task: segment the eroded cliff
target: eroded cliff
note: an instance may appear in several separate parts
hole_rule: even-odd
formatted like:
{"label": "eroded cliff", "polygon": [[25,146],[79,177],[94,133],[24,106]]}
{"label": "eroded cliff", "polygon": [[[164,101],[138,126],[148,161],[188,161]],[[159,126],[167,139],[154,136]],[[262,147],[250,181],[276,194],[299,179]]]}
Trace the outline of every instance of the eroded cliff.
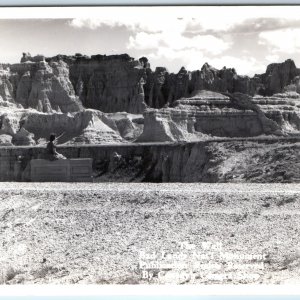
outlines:
{"label": "eroded cliff", "polygon": [[64,60],[68,65],[70,69],[70,79],[73,85],[77,95],[85,107],[90,108],[97,109],[104,112],[120,112],[124,111],[132,113],[142,113],[146,106],[144,102],[144,91],[143,86],[146,79],[145,77],[146,73],[140,62],[133,59],[126,54],[122,55],[109,56],[103,55],[96,55],[89,57],[83,56],[78,54],[72,57],[60,56],[46,59],[51,63],[57,61]]}
{"label": "eroded cliff", "polygon": [[126,54],[118,55],[94,55],[90,57],[79,54],[72,56],[60,55],[46,58],[41,55],[34,56],[24,53],[20,63],[2,66],[0,70],[0,97],[6,101],[14,101],[26,108],[31,107],[44,112],[49,112],[53,110],[65,112],[77,111],[84,107],[100,110],[104,112],[116,112],[143,113],[146,107],[160,108],[170,105],[175,101],[183,97],[189,97],[198,90],[206,90],[218,92],[240,93],[252,95],[270,96],[274,94],[289,91],[300,92],[300,71],[290,58],[282,63],[276,63],[268,65],[265,73],[256,75],[252,77],[238,75],[234,68],[223,68],[219,70],[205,62],[201,70],[189,71],[182,67],[177,74],[171,73],[164,67],[157,67],[153,72],[147,58],[143,57],[137,60]]}
{"label": "eroded cliff", "polygon": [[292,92],[276,94],[271,97],[256,96],[252,97],[248,95],[240,93],[224,93],[222,94],[209,91],[201,90],[193,93],[191,97],[182,98],[174,102],[172,108],[149,109],[144,112],[144,127],[143,132],[136,140],[141,142],[148,141],[156,142],[169,141],[185,141],[202,140],[213,137],[249,137],[263,135],[283,136],[286,135],[299,135],[300,131],[300,95]]}
{"label": "eroded cliff", "polygon": [[39,56],[38,58],[21,62],[21,63],[11,65],[7,70],[10,74],[10,80],[12,83],[13,89],[11,89],[10,97],[17,103],[21,104],[25,108],[33,108],[39,111],[49,113],[55,111],[67,113],[82,110],[82,105],[78,96],[75,95],[74,89],[69,77],[69,66],[64,61],[60,60],[47,63],[43,57]]}
{"label": "eroded cliff", "polygon": [[150,107],[159,108],[171,104],[175,101],[183,97],[188,97],[199,90],[207,90],[217,92],[225,92],[234,93],[239,92],[245,94],[252,95],[270,96],[276,93],[282,92],[286,89],[299,91],[299,77],[300,71],[292,60],[289,59],[284,62],[271,64],[266,68],[266,72],[262,74],[257,74],[252,77],[238,75],[234,68],[223,68],[219,70],[206,63],[202,66],[201,70],[189,71],[182,67],[177,74],[169,73],[165,70],[158,68],[153,72],[147,69],[147,73],[150,80],[146,82],[145,88],[146,94],[146,102]]}
{"label": "eroded cliff", "polygon": [[247,137],[263,135],[287,135],[300,134],[300,73],[292,59],[282,63],[269,65],[264,74],[256,75],[252,78],[238,75],[233,67],[217,70],[205,62],[201,70],[191,72],[182,67],[177,74],[171,74],[163,67],[157,67],[153,73],[147,58],[143,57],[139,60],[135,60],[126,54],[109,56],[103,55],[96,55],[89,57],[78,54],[74,56],[59,55],[47,58],[41,55],[34,56],[24,53],[20,63],[0,66],[0,81],[1,131],[3,135],[0,140],[3,144],[26,145],[40,143],[39,139],[46,139],[50,132],[64,132],[64,138],[60,139],[59,143],[103,143],[123,141],[154,142],[170,142],[204,140],[213,137]]}

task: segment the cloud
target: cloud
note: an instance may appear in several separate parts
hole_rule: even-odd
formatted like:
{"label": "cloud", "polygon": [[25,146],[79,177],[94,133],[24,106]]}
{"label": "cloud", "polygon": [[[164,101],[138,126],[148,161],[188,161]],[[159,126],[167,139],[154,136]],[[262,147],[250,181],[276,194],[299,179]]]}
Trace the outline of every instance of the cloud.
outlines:
{"label": "cloud", "polygon": [[186,62],[186,66],[192,62],[196,62],[196,64],[199,68],[201,61],[202,61],[204,57],[202,52],[195,49],[186,49],[176,50],[166,47],[160,47],[154,54],[154,52],[149,55],[150,58],[159,59],[164,59],[171,61],[176,59],[180,59],[184,62]]}
{"label": "cloud", "polygon": [[206,55],[201,51],[194,49],[189,49],[175,50],[165,47],[161,47],[157,52],[152,54],[148,55],[150,62],[157,66],[160,65],[155,62],[158,61],[163,61],[165,65],[170,65],[174,61],[181,61],[183,66],[188,70],[192,71],[201,69],[201,68],[206,61],[212,66],[218,69],[222,69],[223,67],[230,68],[235,68],[239,75],[248,75],[252,76],[255,74],[263,73],[266,69],[266,65],[259,62],[254,57],[248,56],[244,56],[240,58],[228,55],[220,57],[213,57]]}
{"label": "cloud", "polygon": [[[194,36],[191,38],[183,35],[190,18],[178,17],[178,14],[165,14],[159,10],[158,13],[155,17],[151,15],[151,19],[144,19],[140,22],[142,23],[136,22],[134,27],[132,23],[143,16],[139,16],[132,20],[130,24],[127,24],[128,28],[132,30],[128,42],[126,46],[128,50],[141,50],[146,52],[151,50],[152,56],[159,60],[166,59],[168,60],[173,59],[182,60],[182,64],[188,66],[193,66],[193,61],[198,61],[204,55],[220,55],[225,51],[230,48],[231,43],[222,39],[222,38],[207,34]],[[160,18],[164,19],[162,23],[159,22]],[[160,14],[163,13],[163,18]]]}
{"label": "cloud", "polygon": [[271,31],[288,28],[292,27],[295,28],[300,28],[300,18],[298,17],[297,19],[277,18],[257,18],[247,19],[241,23],[235,25],[230,28],[230,32],[233,33],[253,33],[258,32]]}
{"label": "cloud", "polygon": [[167,9],[164,7],[153,9],[155,8],[122,7],[124,8],[113,7],[115,8],[102,8],[102,10],[98,11],[96,15],[92,14],[87,17],[80,17],[70,20],[69,25],[75,28],[87,28],[93,30],[103,26],[116,27],[124,26],[130,30],[138,32],[143,31],[149,33],[156,33],[164,31],[175,31],[182,32],[185,27],[185,22],[178,18],[178,10],[173,8]]}
{"label": "cloud", "polygon": [[149,49],[156,48],[158,51],[160,47],[168,47],[175,50],[193,49],[211,53],[211,54],[216,55],[221,53],[229,48],[230,44],[226,42],[219,38],[209,35],[199,35],[193,38],[188,38],[183,36],[178,32],[171,32],[166,31],[159,33],[149,33],[141,32],[134,35],[130,36],[128,46],[127,44],[128,49]]}
{"label": "cloud", "polygon": [[87,28],[94,30],[103,26],[117,27],[121,26],[127,28],[129,37],[126,46],[128,51],[140,56],[145,55],[151,58],[151,64],[155,65],[154,61],[162,65],[165,60],[170,67],[173,63],[173,70],[180,64],[184,65],[191,69],[199,69],[205,61],[218,68],[225,66],[235,68],[239,74],[252,74],[264,72],[266,63],[277,61],[286,55],[295,56],[300,49],[300,22],[300,7],[272,6],[263,7],[223,6],[199,6],[195,7],[126,7],[103,8],[94,12],[87,16],[83,13],[68,24],[74,28]]}
{"label": "cloud", "polygon": [[135,35],[130,36],[129,39],[127,46],[128,49],[135,49],[144,50],[148,49],[157,48],[163,43],[163,35],[160,33],[156,33],[158,34],[152,33],[140,32]]}
{"label": "cloud", "polygon": [[266,66],[262,64],[253,57],[246,56],[241,58],[230,56],[225,56],[221,58],[216,58],[210,59],[210,64],[215,67],[219,69],[223,68],[224,66],[228,68],[235,68],[235,69],[239,75],[247,75],[245,74],[252,76],[255,74],[261,73],[265,71]]}
{"label": "cloud", "polygon": [[214,29],[205,27],[205,26],[197,21],[188,23],[183,35],[188,37],[192,37],[199,34],[210,34],[216,36],[222,36],[225,34],[229,35],[236,34],[245,34],[260,33],[266,31],[273,31],[281,29],[292,28],[300,28],[300,18],[296,19],[276,18],[249,18],[240,22],[233,22],[233,24],[226,26],[221,29],[217,28]]}
{"label": "cloud", "polygon": [[263,32],[259,34],[259,43],[263,45],[265,45],[269,47],[272,53],[274,53],[283,52],[288,54],[292,54],[300,50],[300,38],[299,40],[300,32],[300,28],[296,28],[296,29],[289,28],[289,29],[278,30],[267,32]]}
{"label": "cloud", "polygon": [[[78,28],[84,27],[94,29],[104,25],[113,26],[125,26],[131,29],[152,32],[159,32],[168,29],[178,30],[182,31],[186,30],[191,32],[196,31],[197,34],[207,31],[224,31],[228,30],[245,31],[263,29],[265,26],[270,29],[273,25],[274,28],[281,28],[285,26],[299,26],[299,7],[248,7],[236,6],[220,7],[216,6],[212,7],[208,7],[201,6],[195,7],[189,6],[177,7],[111,7],[93,8],[89,10],[82,8],[79,15],[72,13],[77,16],[70,21],[70,26]],[[289,16],[285,19],[281,16]]]}
{"label": "cloud", "polygon": [[93,30],[100,28],[104,26],[113,27],[125,27],[133,31],[145,31],[151,33],[160,32],[162,27],[156,26],[153,23],[150,27],[150,24],[146,22],[142,23],[140,19],[131,19],[126,15],[119,18],[121,19],[115,18],[111,18],[107,17],[92,19],[94,18],[76,18],[69,21],[69,26],[80,29],[81,28],[87,28]]}
{"label": "cloud", "polygon": [[279,59],[279,55],[275,54],[270,54],[272,55],[268,55],[265,57],[267,61],[268,61],[272,63],[277,62]]}
{"label": "cloud", "polygon": [[[205,62],[205,58],[202,52],[195,49],[186,49],[176,50],[166,47],[160,47],[157,51],[150,54],[148,56],[153,67],[162,66],[166,66],[170,71],[174,72],[178,72],[181,66],[183,66],[189,70],[193,70],[200,69],[204,62]],[[176,64],[176,69],[174,69],[174,64]]]}

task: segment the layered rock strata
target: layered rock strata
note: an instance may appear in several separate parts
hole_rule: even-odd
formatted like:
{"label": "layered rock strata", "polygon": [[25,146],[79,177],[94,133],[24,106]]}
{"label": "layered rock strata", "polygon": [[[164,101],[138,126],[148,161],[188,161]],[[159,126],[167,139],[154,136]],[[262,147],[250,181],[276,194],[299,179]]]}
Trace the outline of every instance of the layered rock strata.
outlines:
{"label": "layered rock strata", "polygon": [[142,134],[137,141],[185,141],[206,136],[229,137],[248,137],[262,135],[276,135],[299,134],[300,128],[300,95],[293,93],[277,94],[271,97],[266,97],[258,96],[252,97],[239,93],[229,94],[227,93],[223,94],[203,90],[195,92],[193,96],[188,98],[182,98],[174,102],[173,108],[166,108],[158,110],[154,109],[147,110],[144,114],[144,129]]}

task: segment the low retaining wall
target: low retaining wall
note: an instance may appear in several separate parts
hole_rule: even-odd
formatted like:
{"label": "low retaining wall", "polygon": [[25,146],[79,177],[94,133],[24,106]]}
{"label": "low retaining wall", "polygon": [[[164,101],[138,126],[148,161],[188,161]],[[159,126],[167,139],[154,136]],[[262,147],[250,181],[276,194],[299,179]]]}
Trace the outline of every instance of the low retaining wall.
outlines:
{"label": "low retaining wall", "polygon": [[[145,175],[144,181],[161,181],[165,182],[184,181],[202,181],[195,177],[191,177],[191,168],[194,168],[194,174],[199,171],[195,169],[195,164],[205,164],[208,159],[214,159],[207,156],[206,149],[210,144],[217,143],[228,143],[235,144],[235,141],[247,145],[246,147],[252,147],[259,144],[273,144],[278,143],[283,145],[297,143],[300,138],[280,138],[252,139],[235,139],[222,139],[192,143],[157,143],[106,145],[58,146],[58,152],[69,158],[91,158],[93,161],[93,170],[97,173],[114,172],[114,164],[120,156],[126,163],[129,168],[135,163]],[[30,170],[27,169],[32,159],[38,159],[45,150],[44,147],[26,147],[4,147],[0,148],[0,181],[30,181]],[[199,169],[204,167],[199,165]],[[263,145],[259,147],[263,148]]]}
{"label": "low retaining wall", "polygon": [[78,159],[70,159],[56,160],[52,161],[43,159],[32,159],[30,162],[30,175],[31,181],[38,182],[52,182],[56,181],[71,182],[85,182],[92,181],[92,159],[88,158],[80,158]]}
{"label": "low retaining wall", "polygon": [[[166,147],[170,147],[170,145],[155,145],[123,144],[118,145],[93,145],[71,146],[61,146],[57,148],[57,151],[66,157],[71,159],[74,158],[91,158],[93,161],[93,169],[96,169],[98,165],[105,161],[109,162],[113,153],[116,152],[123,157],[142,157],[153,151],[157,148]],[[14,147],[0,147],[0,181],[30,181],[30,173],[29,164],[32,159],[37,159],[41,157],[45,151],[45,147],[19,146]]]}

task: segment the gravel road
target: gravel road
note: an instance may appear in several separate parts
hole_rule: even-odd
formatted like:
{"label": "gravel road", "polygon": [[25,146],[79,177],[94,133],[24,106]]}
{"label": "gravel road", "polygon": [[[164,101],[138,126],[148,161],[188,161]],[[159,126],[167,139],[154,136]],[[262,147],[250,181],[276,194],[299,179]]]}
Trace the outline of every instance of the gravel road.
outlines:
{"label": "gravel road", "polygon": [[11,183],[0,183],[0,240],[2,244],[0,256],[1,284],[46,283],[148,284],[154,283],[199,284],[237,284],[254,283],[283,284],[300,282],[300,208],[300,184],[183,184],[179,183],[163,184],[141,183]]}

